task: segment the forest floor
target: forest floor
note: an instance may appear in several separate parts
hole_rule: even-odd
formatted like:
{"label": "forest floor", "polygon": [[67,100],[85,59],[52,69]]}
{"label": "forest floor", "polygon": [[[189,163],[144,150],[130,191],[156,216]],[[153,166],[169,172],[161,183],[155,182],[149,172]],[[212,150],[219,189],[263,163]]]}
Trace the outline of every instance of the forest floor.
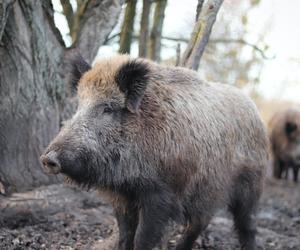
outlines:
{"label": "forest floor", "polygon": [[[29,192],[13,194],[9,197],[0,196],[0,249],[49,249],[53,250],[64,249],[69,250],[73,249],[86,250],[92,249],[111,250],[116,239],[116,226],[111,207],[102,201],[96,192],[86,192],[62,184],[36,188]],[[259,249],[281,250],[292,249],[300,249],[300,184],[296,185],[289,181],[281,181],[267,180],[262,198],[257,220],[258,224],[258,233],[257,238]],[[194,249],[211,249],[226,250],[239,249],[237,239],[232,230],[231,218],[225,212],[221,212],[213,220],[209,226],[196,242]],[[181,229],[177,229],[172,235],[168,243],[168,249],[172,249],[176,242],[180,237]]]}

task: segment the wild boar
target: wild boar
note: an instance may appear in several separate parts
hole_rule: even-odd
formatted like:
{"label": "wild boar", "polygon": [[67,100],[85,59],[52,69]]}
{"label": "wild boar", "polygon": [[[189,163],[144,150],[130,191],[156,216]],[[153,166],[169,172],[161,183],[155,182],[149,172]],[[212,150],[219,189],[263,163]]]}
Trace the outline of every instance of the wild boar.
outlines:
{"label": "wild boar", "polygon": [[214,214],[220,209],[227,208],[233,215],[242,249],[255,250],[255,227],[254,216],[262,189],[265,170],[268,159],[268,139],[266,130],[252,101],[236,88],[223,84],[202,82],[196,73],[185,68],[162,66],[145,59],[133,59],[125,55],[120,55],[109,59],[100,60],[92,68],[79,56],[73,62],[73,85],[77,90],[79,101],[78,110],[71,120],[67,121],[57,136],[50,144],[41,158],[44,167],[51,173],[62,173],[81,186],[94,187],[109,195],[114,206],[119,229],[119,250],[150,250],[157,246],[163,236],[167,223],[171,220],[186,224],[186,230],[176,249],[190,249],[200,233],[206,228]]}
{"label": "wild boar", "polygon": [[288,177],[288,172],[289,168],[293,168],[293,179],[296,183],[298,179],[298,174],[300,163],[300,108],[294,108],[285,109],[278,112],[273,116],[269,123],[270,135],[270,139],[273,158],[273,176],[278,179],[280,179],[284,173],[286,180]]}

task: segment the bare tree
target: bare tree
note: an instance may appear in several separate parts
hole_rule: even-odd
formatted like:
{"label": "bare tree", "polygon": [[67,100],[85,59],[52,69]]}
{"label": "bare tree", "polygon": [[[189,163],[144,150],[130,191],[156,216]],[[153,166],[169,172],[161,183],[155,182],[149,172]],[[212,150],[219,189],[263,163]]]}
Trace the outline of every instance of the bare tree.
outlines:
{"label": "bare tree", "polygon": [[134,30],[134,22],[136,10],[136,6],[137,0],[128,0],[127,3],[124,19],[120,35],[120,42],[119,53],[130,53],[132,39],[132,35]]}
{"label": "bare tree", "polygon": [[142,57],[146,57],[147,55],[147,46],[149,38],[149,19],[150,11],[152,0],[143,0],[143,7],[141,20],[140,27],[139,46],[139,56]]}
{"label": "bare tree", "polygon": [[150,59],[154,60],[159,62],[160,60],[161,43],[162,31],[165,13],[165,9],[167,4],[167,0],[157,0],[154,14],[154,18],[153,25],[150,36],[149,55]]}
{"label": "bare tree", "polygon": [[204,4],[202,0],[198,0],[197,13],[196,18],[198,17],[194,28],[192,34],[190,41],[184,53],[183,57],[181,61],[181,66],[183,66],[196,70],[198,69],[201,57],[208,42],[209,37],[213,26],[215,22],[217,14],[224,0],[207,0]]}
{"label": "bare tree", "polygon": [[[66,98],[66,92],[63,81],[63,59],[67,50],[60,33],[54,24],[53,11],[51,0],[38,1],[34,0],[5,0],[0,2],[0,126],[0,181],[7,191],[11,191],[28,189],[38,185],[51,183],[58,180],[54,177],[49,177],[43,172],[39,162],[39,156],[49,142],[59,130],[62,114],[69,102]],[[81,13],[81,18],[78,22],[77,37],[74,46],[78,47],[86,59],[91,62],[100,46],[112,29],[118,17],[121,7],[120,1],[114,0],[103,1],[99,0],[92,1],[87,0],[79,2],[86,4]],[[66,0],[61,3],[68,4],[64,8],[65,12],[71,13],[70,6]],[[69,25],[73,26],[74,22],[69,18]]]}

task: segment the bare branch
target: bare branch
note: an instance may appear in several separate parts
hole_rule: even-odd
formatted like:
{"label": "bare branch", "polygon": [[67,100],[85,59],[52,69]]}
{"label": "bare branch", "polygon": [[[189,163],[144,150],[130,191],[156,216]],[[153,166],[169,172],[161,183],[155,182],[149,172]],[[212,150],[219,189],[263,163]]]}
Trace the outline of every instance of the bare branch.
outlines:
{"label": "bare branch", "polygon": [[74,16],[72,5],[71,5],[69,0],[60,0],[63,10],[63,12],[67,20],[70,31],[70,35],[72,32]]}
{"label": "bare branch", "polygon": [[[186,38],[174,37],[165,36],[162,36],[161,39],[163,40],[167,40],[175,42],[182,42],[187,43],[190,41]],[[109,43],[112,40],[121,35],[119,34],[121,33],[117,33],[112,35],[106,39],[105,43]],[[136,35],[132,35],[132,38],[135,39],[135,40],[140,38],[140,36]]]}
{"label": "bare branch", "polygon": [[73,21],[72,26],[72,30],[70,30],[70,34],[73,42],[76,42],[80,28],[80,25],[82,21],[83,16],[86,10],[88,4],[90,0],[85,0],[87,1],[81,0],[77,0],[77,9],[76,13],[74,13]]}
{"label": "bare branch", "polygon": [[[275,56],[272,56],[270,57],[266,55],[266,51],[258,46],[243,39],[239,39],[225,38],[220,39],[216,38],[218,39],[210,39],[208,43],[231,43],[244,44],[242,45],[248,46],[252,48],[259,53],[262,57],[263,58],[267,60],[270,60],[275,58]],[[189,41],[187,38],[173,37],[166,36],[162,36],[162,40],[166,40],[174,42],[179,42],[188,43]],[[107,43],[120,35],[120,33],[117,33],[107,38],[106,43]],[[132,38],[136,40],[137,39],[139,38],[138,35],[133,35]]]}
{"label": "bare branch", "polygon": [[188,39],[184,38],[177,37],[179,38],[175,37],[163,36],[162,37],[163,40],[167,40],[177,42],[182,42],[187,43],[190,41]]}
{"label": "bare branch", "polygon": [[208,42],[211,43],[237,43],[245,45],[251,47],[260,54],[263,58],[268,60],[273,59],[276,57],[274,56],[270,57],[266,56],[265,51],[257,46],[257,45],[250,43],[243,39],[212,39]]}
{"label": "bare branch", "polygon": [[212,29],[212,27],[215,22],[217,14],[224,0],[207,0],[207,2],[205,3],[194,28],[191,39],[184,54],[181,62],[181,66],[184,66],[196,70],[198,69],[201,57],[208,42],[209,37]]}
{"label": "bare branch", "polygon": [[[210,39],[208,43],[236,43],[245,45],[251,47],[261,55],[262,57],[263,58],[268,60],[276,58],[274,56],[270,57],[269,57],[265,54],[265,50],[254,44],[250,43],[243,39],[234,39],[226,38],[224,39]],[[163,36],[162,39],[176,42],[181,42],[188,43],[189,41],[188,39],[184,38],[180,38]]]}
{"label": "bare branch", "polygon": [[108,44],[114,39],[120,36],[120,33],[116,33],[106,38],[103,44]]}

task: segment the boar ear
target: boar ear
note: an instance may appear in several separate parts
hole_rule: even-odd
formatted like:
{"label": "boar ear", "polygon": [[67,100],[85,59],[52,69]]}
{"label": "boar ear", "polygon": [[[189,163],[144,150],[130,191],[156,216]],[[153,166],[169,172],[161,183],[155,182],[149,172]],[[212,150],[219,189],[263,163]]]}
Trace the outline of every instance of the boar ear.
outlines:
{"label": "boar ear", "polygon": [[125,103],[126,107],[130,112],[135,113],[138,109],[140,105],[142,99],[144,95],[145,90],[149,80],[149,73],[150,71],[148,65],[144,62],[140,60],[131,60],[122,66],[118,71],[115,78],[116,82],[120,89],[120,91],[124,93],[126,98]]}
{"label": "boar ear", "polygon": [[77,89],[78,83],[83,74],[91,69],[91,67],[84,59],[78,51],[77,53],[75,53],[71,56],[69,56],[68,61],[68,67],[69,75],[68,84],[72,94],[76,93]]}
{"label": "boar ear", "polygon": [[289,135],[295,131],[297,130],[297,124],[293,123],[295,122],[288,122],[290,121],[286,122],[285,129],[286,134]]}

